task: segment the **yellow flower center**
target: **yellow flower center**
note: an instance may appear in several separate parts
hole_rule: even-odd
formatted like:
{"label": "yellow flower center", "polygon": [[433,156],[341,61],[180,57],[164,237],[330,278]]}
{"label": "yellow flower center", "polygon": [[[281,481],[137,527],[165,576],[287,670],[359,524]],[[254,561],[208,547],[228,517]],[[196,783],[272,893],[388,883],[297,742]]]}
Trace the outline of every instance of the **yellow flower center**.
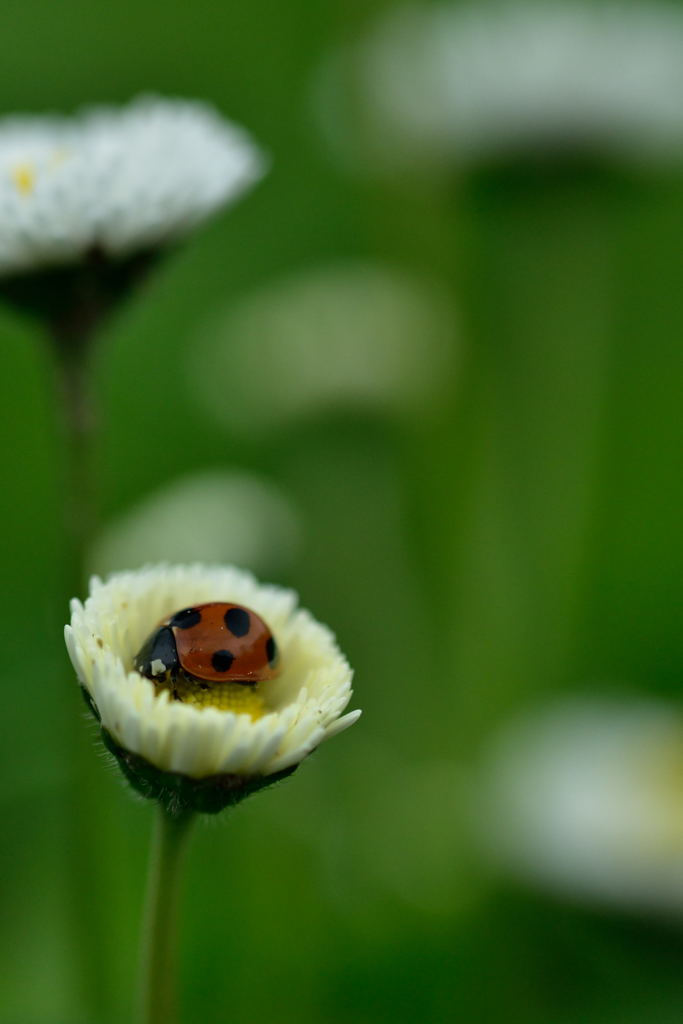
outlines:
{"label": "yellow flower center", "polygon": [[181,702],[188,703],[200,708],[212,707],[236,713],[246,713],[254,720],[262,717],[266,710],[263,699],[258,688],[258,684],[248,685],[232,682],[223,682],[204,684],[185,678],[181,673],[175,681],[164,684],[164,688],[168,689],[172,698]]}
{"label": "yellow flower center", "polygon": [[29,160],[16,164],[10,171],[10,177],[18,192],[23,196],[30,196],[35,190],[39,173],[53,172],[62,165],[69,156],[69,150],[60,147],[55,149],[43,160],[39,160],[37,164]]}
{"label": "yellow flower center", "polygon": [[28,163],[18,165],[11,170],[11,177],[18,191],[23,195],[28,195],[32,193],[35,187],[36,174],[35,169],[32,165]]}

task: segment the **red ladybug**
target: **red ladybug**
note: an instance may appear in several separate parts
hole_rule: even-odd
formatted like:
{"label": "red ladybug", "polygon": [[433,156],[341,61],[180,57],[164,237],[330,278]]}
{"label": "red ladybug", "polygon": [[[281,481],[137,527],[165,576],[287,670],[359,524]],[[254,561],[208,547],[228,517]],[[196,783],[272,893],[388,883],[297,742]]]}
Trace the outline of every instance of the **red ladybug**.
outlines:
{"label": "red ladybug", "polygon": [[182,609],[161,623],[143,645],[134,660],[136,670],[156,683],[170,684],[180,677],[197,683],[204,690],[212,684],[229,682],[252,686],[262,681],[274,678],[278,673],[278,652],[275,640],[268,626],[255,612],[241,605],[222,602],[211,602]]}

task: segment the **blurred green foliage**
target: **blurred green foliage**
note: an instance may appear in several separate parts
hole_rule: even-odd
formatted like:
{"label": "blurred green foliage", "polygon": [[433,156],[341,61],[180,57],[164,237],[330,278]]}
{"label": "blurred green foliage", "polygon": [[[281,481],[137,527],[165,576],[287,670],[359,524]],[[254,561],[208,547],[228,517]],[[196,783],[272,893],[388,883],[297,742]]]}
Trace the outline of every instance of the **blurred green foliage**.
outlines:
{"label": "blurred green foliage", "polygon": [[[303,518],[304,548],[286,578],[316,615],[333,626],[356,671],[356,699],[366,714],[357,727],[303,765],[293,780],[197,830],[188,863],[181,970],[184,1016],[187,1021],[372,1022],[385,1021],[674,1022],[683,998],[680,930],[643,920],[620,919],[513,889],[483,871],[461,841],[462,801],[481,743],[498,722],[533,699],[596,681],[679,698],[683,666],[683,534],[680,528],[683,478],[676,463],[683,433],[683,178],[671,176],[629,181],[585,171],[562,175],[495,170],[472,181],[375,183],[346,178],[323,147],[310,101],[310,78],[329,47],[351,36],[382,4],[267,0],[237,4],[7,0],[0,14],[0,94],[5,112],[123,101],[143,90],[205,98],[248,128],[272,156],[272,172],[253,194],[174,253],[142,293],[107,328],[99,354],[98,381],[104,412],[97,467],[104,517],[112,518],[182,471],[234,467],[264,473],[292,497]],[[64,462],[49,354],[37,327],[1,311],[4,495],[2,506],[3,740],[0,751],[2,817],[0,1019],[5,1024],[108,1024],[129,1019],[151,808],[133,800],[91,747],[60,637],[66,609],[60,502]],[[267,441],[232,437],[194,402],[185,382],[194,332],[207,313],[292,270],[352,257],[379,259],[432,277],[454,291],[462,315],[462,350],[447,402],[419,419],[330,410]],[[75,935],[71,903],[78,893],[89,905],[90,934]],[[72,847],[74,815],[91,835],[86,855]]]}

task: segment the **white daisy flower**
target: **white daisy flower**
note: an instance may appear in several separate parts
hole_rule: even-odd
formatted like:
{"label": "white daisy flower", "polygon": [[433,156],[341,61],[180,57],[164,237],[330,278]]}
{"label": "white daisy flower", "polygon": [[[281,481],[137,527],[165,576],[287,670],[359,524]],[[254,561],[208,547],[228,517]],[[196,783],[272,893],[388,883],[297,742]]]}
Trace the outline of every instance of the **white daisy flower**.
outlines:
{"label": "white daisy flower", "polygon": [[[211,318],[188,349],[193,354],[188,363],[188,379],[193,381],[201,406],[234,431],[245,431],[249,434],[275,432],[309,416],[347,408],[378,410],[389,414],[424,413],[447,395],[457,360],[457,317],[449,296],[439,283],[381,263],[357,261],[296,271],[265,285]],[[223,401],[227,385],[235,381],[230,402]],[[199,366],[211,365],[211,374],[197,372]]]}
{"label": "white daisy flower", "polygon": [[622,906],[683,914],[683,715],[673,707],[657,702],[577,699],[552,706],[507,727],[494,743],[487,757],[484,787],[477,789],[474,801],[479,818],[478,831],[493,859],[529,880],[593,900]]}
{"label": "white daisy flower", "polygon": [[[174,558],[184,562],[200,562],[208,560],[248,565],[261,575],[278,572],[291,565],[300,547],[302,536],[300,515],[290,496],[280,489],[270,480],[253,473],[213,470],[179,477],[145,497],[120,518],[108,525],[98,538],[90,558],[93,572],[102,575],[145,561],[161,562]],[[189,521],[194,525],[192,531],[187,528]]]}
{"label": "white daisy flower", "polygon": [[[680,157],[683,150],[683,12],[671,3],[593,3],[571,0],[550,3],[539,0],[495,0],[489,3],[399,8],[380,21],[353,54],[355,84],[366,140],[372,156],[388,167],[398,160],[419,164],[464,163],[522,152],[554,153],[578,150],[640,162]],[[333,71],[329,65],[324,79],[326,103],[334,102]],[[344,64],[338,57],[338,73]]]}
{"label": "white daisy flower", "polygon": [[[231,567],[179,566],[162,565],[116,574],[104,581],[94,576],[86,603],[73,600],[71,624],[65,628],[66,643],[76,672],[102,727],[107,744],[116,754],[126,775],[143,794],[165,800],[176,807],[183,803],[211,812],[293,769],[324,740],[355,723],[361,712],[343,713],[351,696],[352,672],[329,630],[297,605],[294,592],[259,583],[249,574]],[[223,602],[241,605],[262,618],[271,631],[279,651],[280,674],[261,686],[260,704],[248,698],[241,711],[239,700],[228,710],[218,693],[214,707],[211,689],[179,699],[134,669],[134,660],[146,640],[162,622],[179,611],[209,602]]]}
{"label": "white daisy flower", "polygon": [[84,110],[73,117],[49,116],[10,116],[0,120],[0,275],[77,262],[92,251],[114,260],[179,239],[220,207],[233,201],[263,174],[264,158],[243,130],[227,121],[205,103],[143,96],[122,109],[99,107]]}

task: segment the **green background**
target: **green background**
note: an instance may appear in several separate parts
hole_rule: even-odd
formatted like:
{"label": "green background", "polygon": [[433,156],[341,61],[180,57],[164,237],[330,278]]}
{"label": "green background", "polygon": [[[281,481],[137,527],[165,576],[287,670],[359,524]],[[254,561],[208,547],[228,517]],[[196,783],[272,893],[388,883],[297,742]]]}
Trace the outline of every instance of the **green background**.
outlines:
{"label": "green background", "polygon": [[[110,520],[182,471],[234,467],[264,473],[289,495],[302,516],[304,542],[298,560],[277,581],[294,586],[317,617],[331,624],[355,669],[361,723],[305,763],[290,781],[196,830],[187,864],[180,973],[183,1013],[187,1021],[370,1022],[391,1021],[667,1022],[681,1019],[683,944],[678,926],[593,909],[521,889],[483,869],[463,838],[462,801],[483,743],[508,715],[555,694],[600,683],[679,701],[683,669],[683,564],[681,444],[683,429],[683,178],[673,173],[632,178],[596,168],[490,170],[464,180],[378,182],[345,175],[324,145],[311,102],[310,79],[330,46],[354,37],[381,3],[255,0],[251,4],[30,2],[5,2],[0,15],[0,98],[4,111],[71,110],[87,102],[123,102],[143,90],[207,99],[250,130],[272,157],[272,171],[252,194],[197,234],[105,329],[97,370],[103,417],[96,464],[103,511]],[[5,1024],[113,1024],[130,1018],[152,807],[134,800],[91,742],[60,636],[67,615],[61,515],[65,461],[49,351],[37,326],[2,309],[3,500],[1,504],[3,645],[0,792],[1,817],[0,1020]],[[189,396],[184,374],[195,331],[208,312],[288,273],[359,257],[426,275],[455,294],[462,326],[457,366],[445,400],[422,416],[334,408],[281,430],[276,439],[232,436]]]}

